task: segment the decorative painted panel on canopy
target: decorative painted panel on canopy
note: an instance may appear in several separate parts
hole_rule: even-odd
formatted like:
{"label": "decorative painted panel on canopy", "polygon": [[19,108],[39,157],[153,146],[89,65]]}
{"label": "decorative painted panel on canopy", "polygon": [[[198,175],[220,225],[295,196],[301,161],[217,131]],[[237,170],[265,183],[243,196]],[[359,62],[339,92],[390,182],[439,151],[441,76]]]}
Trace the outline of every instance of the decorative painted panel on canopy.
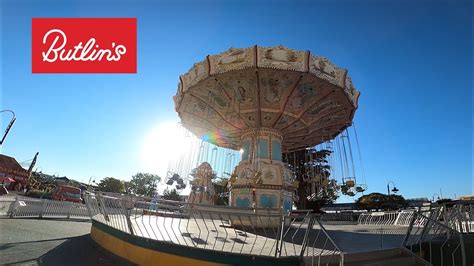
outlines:
{"label": "decorative painted panel on canopy", "polygon": [[178,91],[174,98],[176,109],[184,126],[201,138],[212,135],[217,137],[207,139],[218,146],[236,149],[241,149],[240,134],[247,129],[263,127],[276,129],[283,134],[282,150],[287,151],[316,145],[334,137],[351,124],[356,109],[359,92],[354,88],[346,70],[337,67],[325,58],[314,56],[308,51],[298,51],[280,46],[274,47],[254,47],[239,49],[232,48],[220,54],[209,56],[203,61],[194,65],[189,72],[181,76]]}

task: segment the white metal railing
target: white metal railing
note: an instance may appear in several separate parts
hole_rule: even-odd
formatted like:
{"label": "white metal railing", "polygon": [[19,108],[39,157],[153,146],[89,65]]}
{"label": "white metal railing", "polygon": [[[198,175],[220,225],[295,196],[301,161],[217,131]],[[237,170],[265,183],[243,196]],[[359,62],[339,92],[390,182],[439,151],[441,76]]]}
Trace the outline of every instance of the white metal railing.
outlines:
{"label": "white metal railing", "polygon": [[394,223],[394,225],[405,226],[409,226],[412,219],[413,219],[415,210],[409,210],[407,211],[403,211],[399,212],[396,219]]}
{"label": "white metal railing", "polygon": [[57,201],[45,199],[40,199],[17,196],[0,196],[0,217],[17,218],[23,217],[54,218],[70,218],[89,219],[90,215],[85,204],[62,201]]}
{"label": "white metal railing", "polygon": [[389,232],[391,227],[394,230],[406,228],[406,232],[404,240],[402,240],[402,247],[408,251],[422,259],[430,265],[466,265],[466,248],[464,243],[463,236],[474,232],[474,202],[461,201],[446,204],[423,211],[407,210],[396,212],[380,212],[364,213],[359,216],[358,225],[379,226],[382,234],[384,230]]}
{"label": "white metal railing", "polygon": [[0,197],[0,217],[9,217],[10,213],[11,213],[12,207],[16,200],[17,199],[13,197],[1,196]]}
{"label": "white metal railing", "polygon": [[358,224],[365,225],[395,225],[395,223],[399,214],[399,212],[371,212],[367,213],[363,213],[359,216],[358,220]]}
{"label": "white metal railing", "polygon": [[438,220],[442,221],[444,224],[462,233],[470,234],[474,233],[474,201],[460,201],[450,205],[447,203],[440,206],[441,211]]}
{"label": "white metal railing", "polygon": [[438,217],[432,214],[432,218],[420,212],[415,212],[411,223],[422,220],[423,227],[417,227],[410,224],[404,241],[402,245],[404,247],[409,251],[423,259],[431,265],[466,265],[466,252],[462,233],[444,224],[437,219]]}
{"label": "white metal railing", "polygon": [[[406,227],[410,225],[412,220],[416,219],[413,224],[413,226],[424,226],[425,220],[421,219],[414,215],[417,212],[414,210],[402,210],[404,211],[392,212],[372,212],[364,213],[360,214],[357,222],[359,225],[376,226],[406,226]],[[432,215],[432,212],[427,213],[428,216]]]}
{"label": "white metal railing", "polygon": [[87,193],[84,198],[94,220],[130,234],[158,241],[170,242],[179,245],[225,252],[257,256],[282,257],[298,257],[310,265],[343,264],[344,255],[319,221],[317,215],[308,212],[296,214],[282,214],[282,210],[276,209],[246,209],[224,206],[199,205],[165,200],[156,200],[152,202],[137,201]]}

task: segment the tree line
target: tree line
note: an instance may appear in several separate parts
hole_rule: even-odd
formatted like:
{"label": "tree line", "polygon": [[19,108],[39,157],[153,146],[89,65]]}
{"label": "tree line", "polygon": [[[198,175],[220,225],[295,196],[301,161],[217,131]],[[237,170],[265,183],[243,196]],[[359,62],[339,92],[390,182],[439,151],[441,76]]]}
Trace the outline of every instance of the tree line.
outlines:
{"label": "tree line", "polygon": [[161,181],[161,177],[157,175],[146,173],[138,173],[131,177],[131,181],[123,181],[119,179],[111,177],[106,177],[98,183],[98,190],[105,192],[122,193],[138,195],[143,196],[153,197],[157,187],[157,184]]}

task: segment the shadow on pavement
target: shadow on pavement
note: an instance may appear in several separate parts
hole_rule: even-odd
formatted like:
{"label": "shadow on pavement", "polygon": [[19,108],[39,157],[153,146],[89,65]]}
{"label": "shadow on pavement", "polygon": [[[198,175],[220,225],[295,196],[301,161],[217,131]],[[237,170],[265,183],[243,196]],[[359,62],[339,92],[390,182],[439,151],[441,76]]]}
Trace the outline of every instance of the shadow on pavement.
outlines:
{"label": "shadow on pavement", "polygon": [[124,266],[135,265],[107,251],[96,244],[92,239],[89,234],[81,236],[73,237],[59,245],[47,253],[35,260],[19,261],[9,265],[102,265],[106,266],[109,265],[122,265]]}
{"label": "shadow on pavement", "polygon": [[73,217],[69,218],[57,217],[45,217],[41,218],[37,217],[21,217],[22,220],[33,220],[46,221],[50,220],[54,221],[79,222],[89,223],[92,221],[88,218],[81,218]]}
{"label": "shadow on pavement", "polygon": [[0,244],[0,251],[5,250],[13,246],[20,244],[25,244],[38,243],[54,241],[58,241],[70,239],[70,237],[66,237],[62,238],[49,239],[39,240],[26,241],[18,242],[14,242],[10,243]]}

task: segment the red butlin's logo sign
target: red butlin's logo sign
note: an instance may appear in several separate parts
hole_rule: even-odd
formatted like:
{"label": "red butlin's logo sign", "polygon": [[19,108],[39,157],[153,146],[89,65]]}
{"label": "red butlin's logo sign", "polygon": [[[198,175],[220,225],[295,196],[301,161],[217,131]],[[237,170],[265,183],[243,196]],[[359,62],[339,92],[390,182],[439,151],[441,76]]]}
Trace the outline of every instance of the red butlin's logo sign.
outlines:
{"label": "red butlin's logo sign", "polygon": [[32,18],[32,73],[136,73],[137,69],[136,42],[136,18]]}

